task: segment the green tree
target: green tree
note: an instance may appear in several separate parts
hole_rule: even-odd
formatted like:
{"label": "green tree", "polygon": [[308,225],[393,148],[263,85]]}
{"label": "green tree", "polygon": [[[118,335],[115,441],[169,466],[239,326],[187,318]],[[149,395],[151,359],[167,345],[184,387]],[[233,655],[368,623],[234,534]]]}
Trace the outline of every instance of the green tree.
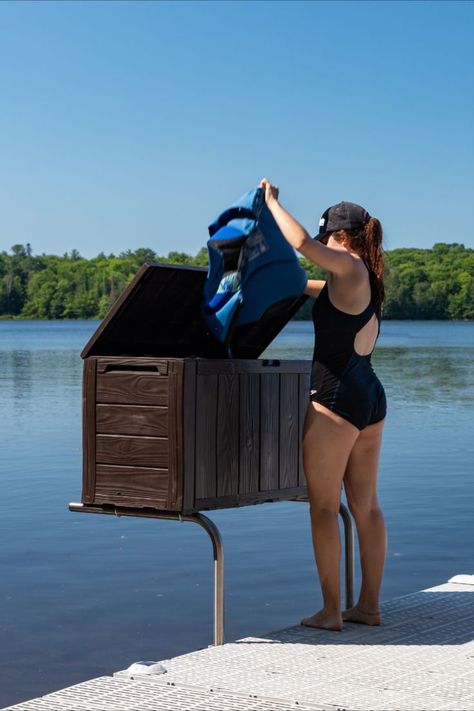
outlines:
{"label": "green tree", "polygon": [[[203,246],[195,256],[173,250],[163,257],[147,247],[122,252],[119,256],[100,254],[92,259],[85,259],[74,249],[62,256],[44,255],[34,256],[30,243],[13,245],[10,252],[0,252],[0,318],[102,318],[145,261],[208,267],[208,249]],[[385,278],[386,296],[384,308],[384,319],[474,319],[474,251],[459,243],[436,243],[432,249],[400,248],[385,253]],[[300,264],[306,271],[308,278],[317,279],[325,278],[325,271],[306,258],[300,258]],[[309,298],[296,315],[297,319],[310,319],[313,299]]]}

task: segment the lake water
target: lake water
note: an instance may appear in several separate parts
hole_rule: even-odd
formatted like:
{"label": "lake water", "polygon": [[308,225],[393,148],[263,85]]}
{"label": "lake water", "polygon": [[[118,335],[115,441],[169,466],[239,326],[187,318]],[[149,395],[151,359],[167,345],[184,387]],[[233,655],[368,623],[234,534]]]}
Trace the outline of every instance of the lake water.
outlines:
{"label": "lake water", "polygon": [[[67,503],[81,500],[81,393],[82,363],[79,354],[98,323],[97,322],[0,322],[0,460],[2,491],[0,566],[0,707],[127,667],[141,658],[158,660],[206,646],[212,642],[213,563],[210,541],[198,526],[182,523],[69,513]],[[384,321],[372,362],[386,390],[388,407],[379,472],[379,496],[388,528],[388,549],[381,601],[438,584],[459,573],[473,574],[473,509],[474,323]],[[287,502],[208,513],[221,530],[225,546],[226,640],[260,634],[295,624],[322,605],[311,546],[307,504]],[[313,343],[312,322],[291,322],[261,357],[311,359]],[[360,582],[357,566],[356,593]]]}

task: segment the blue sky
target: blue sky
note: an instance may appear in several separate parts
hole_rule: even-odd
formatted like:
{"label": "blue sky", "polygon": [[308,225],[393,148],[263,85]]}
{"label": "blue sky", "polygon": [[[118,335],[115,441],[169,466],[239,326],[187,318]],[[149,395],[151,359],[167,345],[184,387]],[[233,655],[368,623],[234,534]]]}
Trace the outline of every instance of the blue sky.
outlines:
{"label": "blue sky", "polygon": [[436,242],[460,242],[474,248],[474,2],[251,2],[183,2],[0,2],[0,250],[30,241],[34,253],[61,254],[74,248],[87,257],[146,246],[165,256],[171,249],[195,254],[208,240],[207,226],[230,202],[257,185],[263,175],[280,186],[280,202],[314,235],[323,209],[343,199],[359,203],[381,219],[385,232],[385,250],[403,246],[430,247]]}

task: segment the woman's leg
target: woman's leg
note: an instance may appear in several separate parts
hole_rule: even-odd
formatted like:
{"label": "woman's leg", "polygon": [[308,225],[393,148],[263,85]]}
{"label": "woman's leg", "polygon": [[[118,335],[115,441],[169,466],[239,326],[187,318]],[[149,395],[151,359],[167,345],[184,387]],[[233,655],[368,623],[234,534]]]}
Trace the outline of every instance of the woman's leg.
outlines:
{"label": "woman's leg", "polygon": [[310,401],[305,420],[303,435],[303,462],[310,504],[311,526],[314,551],[323,596],[324,608],[311,617],[305,618],[301,623],[307,626],[338,630],[342,629],[340,581],[340,565],[341,547],[339,533],[338,515],[340,504],[342,481],[351,450],[359,434],[359,430],[355,426],[318,403]]}
{"label": "woman's leg", "polygon": [[359,543],[362,579],[360,594],[355,607],[343,612],[343,620],[361,622],[368,624],[380,624],[379,603],[379,596],[382,580],[387,544],[387,534],[383,515],[377,497],[377,476],[384,420],[362,429],[350,454],[344,477],[344,484],[349,508],[356,523]]}

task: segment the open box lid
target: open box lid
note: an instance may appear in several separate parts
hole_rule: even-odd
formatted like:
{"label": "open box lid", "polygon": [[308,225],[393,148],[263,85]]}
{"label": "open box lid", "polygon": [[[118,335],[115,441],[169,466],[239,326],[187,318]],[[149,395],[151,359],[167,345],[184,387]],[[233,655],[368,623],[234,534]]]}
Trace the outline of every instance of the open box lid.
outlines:
{"label": "open box lid", "polygon": [[[116,301],[86,345],[81,354],[82,358],[90,356],[133,356],[227,358],[228,354],[225,348],[210,331],[201,314],[201,301],[208,268],[168,264],[144,264]],[[233,356],[239,358],[257,359],[306,300],[309,296],[303,295],[293,299],[288,299],[272,306],[258,322],[234,329],[231,340]]]}

